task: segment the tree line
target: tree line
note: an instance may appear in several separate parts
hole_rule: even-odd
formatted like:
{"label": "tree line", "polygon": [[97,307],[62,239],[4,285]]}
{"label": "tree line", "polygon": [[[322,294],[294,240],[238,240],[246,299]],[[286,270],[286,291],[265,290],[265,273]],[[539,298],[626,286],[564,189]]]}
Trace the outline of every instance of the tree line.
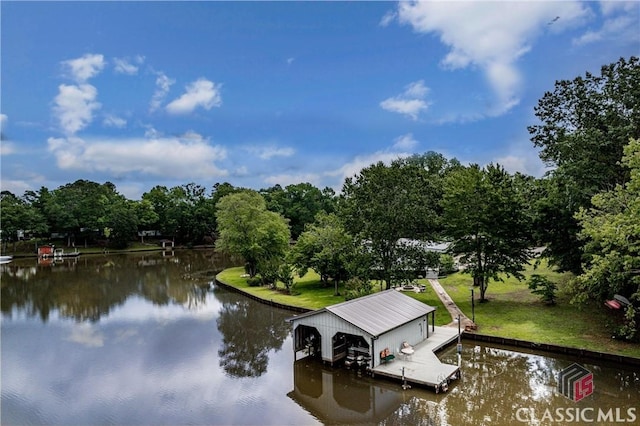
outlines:
{"label": "tree line", "polygon": [[[519,278],[534,246],[545,246],[544,256],[560,270],[572,272],[576,277],[574,288],[577,299],[601,299],[620,294],[640,304],[640,216],[638,179],[640,126],[640,63],[636,56],[603,66],[599,75],[587,73],[572,80],[560,80],[541,97],[534,109],[538,122],[528,127],[531,139],[550,171],[542,178],[507,173],[500,164],[466,165],[433,152],[397,159],[390,164],[376,163],[345,180],[340,194],[305,183],[283,187],[278,185],[256,191],[223,183],[214,185],[210,193],[195,183],[169,188],[157,185],[138,201],[126,200],[110,182],[103,184],[81,180],[53,190],[28,191],[21,197],[3,191],[1,215],[3,242],[16,237],[17,230],[28,230],[36,236],[58,231],[76,242],[101,236],[114,246],[126,246],[140,230],[158,230],[164,236],[186,244],[216,242],[217,248],[243,256],[250,278],[265,284],[281,281],[289,288],[293,271],[314,268],[326,282],[346,282],[352,294],[366,293],[371,273],[385,281],[388,288],[405,273],[437,265],[440,258],[417,247],[424,241],[449,241],[449,253],[461,260],[484,299],[490,281],[505,273]],[[635,334],[635,312],[630,312],[628,324]]]}

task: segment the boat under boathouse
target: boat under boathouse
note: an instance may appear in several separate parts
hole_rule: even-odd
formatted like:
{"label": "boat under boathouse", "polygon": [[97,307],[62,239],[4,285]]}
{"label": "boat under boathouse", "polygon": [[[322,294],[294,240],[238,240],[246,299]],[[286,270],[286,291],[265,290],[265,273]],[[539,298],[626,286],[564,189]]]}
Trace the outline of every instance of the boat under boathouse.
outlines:
{"label": "boat under boathouse", "polygon": [[[431,386],[439,386],[442,381],[456,375],[459,370],[457,366],[441,363],[433,352],[435,348],[428,343],[430,338],[438,334],[438,348],[452,341],[458,336],[453,330],[439,331],[445,327],[438,327],[437,334],[435,324],[435,308],[391,289],[295,316],[287,320],[293,324],[294,361],[300,352],[319,357],[324,361],[333,365],[338,362],[343,362],[348,366],[354,363],[370,372],[403,379]],[[417,351],[427,351],[429,362],[418,370],[430,370],[438,380],[425,380],[405,375],[405,364],[423,358]],[[446,335],[444,341],[441,335]]]}

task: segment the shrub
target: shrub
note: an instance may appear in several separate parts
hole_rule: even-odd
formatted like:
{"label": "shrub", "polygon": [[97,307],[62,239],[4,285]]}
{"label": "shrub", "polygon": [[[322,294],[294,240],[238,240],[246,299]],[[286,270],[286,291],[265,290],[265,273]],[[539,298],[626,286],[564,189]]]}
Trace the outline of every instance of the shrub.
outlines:
{"label": "shrub", "polygon": [[532,293],[540,296],[542,301],[547,304],[551,305],[555,305],[556,301],[556,294],[557,286],[551,281],[547,278],[541,275],[537,274],[532,274],[528,286]]}
{"label": "shrub", "polygon": [[259,276],[255,276],[247,279],[247,284],[252,287],[256,287],[261,285],[262,281],[262,280]]}
{"label": "shrub", "polygon": [[345,282],[345,300],[349,300],[364,296],[372,293],[372,286],[371,282],[367,280],[363,280],[356,277],[352,278]]}

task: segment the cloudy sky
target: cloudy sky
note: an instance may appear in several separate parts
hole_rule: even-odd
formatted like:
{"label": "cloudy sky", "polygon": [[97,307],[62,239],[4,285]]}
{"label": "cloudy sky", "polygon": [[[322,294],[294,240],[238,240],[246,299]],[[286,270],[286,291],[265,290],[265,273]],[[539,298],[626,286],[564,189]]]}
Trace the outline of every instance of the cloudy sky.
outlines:
{"label": "cloudy sky", "polygon": [[545,170],[529,138],[526,126],[537,123],[532,110],[545,91],[552,90],[555,80],[572,79],[589,71],[598,75],[601,66],[640,53],[640,2],[579,2],[569,1],[509,2],[152,2],[1,2],[1,188],[22,195],[25,190],[52,189],[79,179],[114,183],[120,193],[134,200],[156,185],[174,186],[194,182],[209,188],[218,181],[257,189],[303,182],[340,189],[345,178],[372,163],[433,150],[468,163],[499,162],[509,171],[541,176]]}

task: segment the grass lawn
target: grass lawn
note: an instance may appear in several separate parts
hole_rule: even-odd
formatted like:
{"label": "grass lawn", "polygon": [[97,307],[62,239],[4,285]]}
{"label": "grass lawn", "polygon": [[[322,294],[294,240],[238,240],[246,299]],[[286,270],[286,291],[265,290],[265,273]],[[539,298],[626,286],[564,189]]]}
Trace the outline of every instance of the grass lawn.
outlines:
{"label": "grass lawn", "polygon": [[[287,305],[312,309],[318,309],[345,301],[343,284],[339,286],[340,296],[334,296],[334,286],[322,286],[319,275],[312,271],[301,277],[297,277],[293,295],[285,294],[280,286],[277,290],[266,287],[252,287],[247,284],[247,279],[241,276],[245,273],[243,266],[227,269],[218,274],[216,278],[221,281],[258,297]],[[405,294],[436,308],[436,325],[445,325],[452,321],[451,317],[431,287],[427,284],[427,290],[423,293],[406,292]],[[374,292],[383,290],[384,286],[375,281],[373,288]]]}
{"label": "grass lawn", "polygon": [[[525,274],[526,278],[521,283],[512,277],[504,282],[490,282],[486,294],[488,302],[479,304],[479,289],[475,288],[475,319],[478,326],[478,332],[483,334],[586,349],[610,353],[627,355],[640,358],[640,344],[633,344],[617,341],[611,338],[611,330],[606,326],[613,321],[616,314],[599,304],[575,305],[570,303],[570,296],[566,290],[566,277],[550,269],[545,263],[536,269],[529,265]],[[472,318],[471,293],[472,281],[469,275],[457,273],[439,280],[443,287],[466,315]],[[526,280],[534,273],[546,276],[558,285],[556,306],[548,306],[542,303],[537,295],[532,294],[528,288]]]}
{"label": "grass lawn", "polygon": [[[479,333],[497,336],[585,349],[616,354],[621,354],[640,358],[640,344],[631,344],[613,340],[607,325],[613,322],[615,314],[599,304],[585,306],[570,304],[570,296],[567,292],[565,275],[553,271],[543,262],[536,270],[531,264],[525,272],[525,279],[521,282],[512,277],[502,282],[490,282],[486,295],[488,302],[479,304],[479,289],[475,289],[475,317]],[[250,287],[242,276],[245,269],[238,267],[228,269],[218,274],[217,279],[263,299],[298,307],[317,309],[344,301],[344,296],[334,296],[334,286],[325,287],[321,284],[319,276],[313,272],[297,278],[293,295],[285,294],[281,288],[275,290],[265,287]],[[469,275],[457,273],[438,280],[467,317],[472,317],[471,294],[472,281]],[[558,285],[556,306],[548,306],[542,303],[537,295],[532,294],[527,285],[527,279],[534,273],[548,277]],[[446,325],[452,321],[448,312],[426,280],[418,280],[427,286],[425,293],[403,293],[436,308],[436,325]],[[374,285],[374,291],[381,291],[383,287],[377,281]],[[344,288],[341,284],[339,291],[344,295]]]}
{"label": "grass lawn", "polygon": [[[344,301],[344,296],[334,296],[334,286],[326,287],[322,285],[319,275],[312,271],[301,277],[296,277],[295,284],[294,294],[286,294],[281,287],[275,290],[268,287],[256,286],[252,287],[247,284],[247,278],[241,276],[245,273],[243,266],[224,270],[215,277],[225,283],[233,286],[258,297],[287,305],[312,309],[317,309]],[[340,286],[339,291],[343,292],[345,290]]]}

